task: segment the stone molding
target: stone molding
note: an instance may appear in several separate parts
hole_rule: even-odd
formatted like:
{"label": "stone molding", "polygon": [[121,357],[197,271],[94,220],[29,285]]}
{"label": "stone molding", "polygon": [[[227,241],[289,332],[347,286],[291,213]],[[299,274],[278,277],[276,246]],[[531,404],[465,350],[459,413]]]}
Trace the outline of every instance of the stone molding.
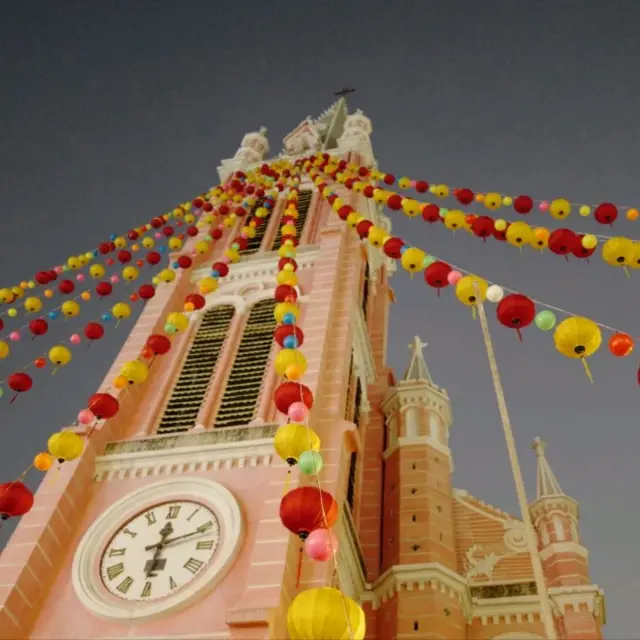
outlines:
{"label": "stone molding", "polygon": [[389,446],[383,453],[383,459],[386,460],[394,454],[396,450],[402,447],[426,445],[430,446],[451,460],[451,452],[448,447],[438,442],[430,436],[419,436],[413,437],[407,436],[397,437],[394,443]]}
{"label": "stone molding", "polygon": [[138,477],[158,476],[205,472],[211,470],[269,466],[279,463],[274,454],[273,437],[278,427],[277,423],[258,426],[220,429],[163,436],[152,436],[107,444],[104,455],[97,457],[94,478],[96,482]]}

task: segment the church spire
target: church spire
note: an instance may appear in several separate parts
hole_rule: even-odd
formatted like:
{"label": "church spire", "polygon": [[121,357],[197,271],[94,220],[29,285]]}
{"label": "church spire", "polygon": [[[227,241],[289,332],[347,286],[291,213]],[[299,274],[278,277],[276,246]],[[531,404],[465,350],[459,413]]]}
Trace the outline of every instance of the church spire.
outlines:
{"label": "church spire", "polygon": [[565,495],[559,484],[557,479],[548,462],[545,455],[545,451],[547,445],[541,438],[537,437],[534,441],[532,448],[536,452],[537,458],[537,492],[536,499],[540,499],[545,497]]}
{"label": "church spire", "polygon": [[409,346],[409,348],[412,352],[412,354],[409,366],[405,373],[403,380],[406,381],[426,381],[430,383],[434,383],[432,379],[426,364],[423,353],[423,349],[427,346],[427,343],[423,343],[419,337],[415,335],[413,342]]}

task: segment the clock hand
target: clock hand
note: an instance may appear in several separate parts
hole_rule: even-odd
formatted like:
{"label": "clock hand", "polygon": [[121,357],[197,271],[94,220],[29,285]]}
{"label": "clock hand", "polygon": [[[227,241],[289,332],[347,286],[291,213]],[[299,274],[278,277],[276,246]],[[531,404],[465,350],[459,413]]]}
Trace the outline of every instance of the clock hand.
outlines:
{"label": "clock hand", "polygon": [[152,558],[148,565],[148,568],[146,572],[147,579],[152,574],[155,567],[157,561],[165,544],[165,540],[173,531],[172,523],[168,523],[160,530],[161,538],[160,542],[155,545],[152,545],[145,548],[147,551],[154,548],[156,549]]}
{"label": "clock hand", "polygon": [[186,534],[172,538],[167,539],[162,541],[163,542],[158,544],[145,546],[145,550],[150,550],[159,546],[159,544],[165,546],[177,541],[187,538],[191,537],[200,533],[205,533],[205,531],[199,529],[195,531],[187,534]]}

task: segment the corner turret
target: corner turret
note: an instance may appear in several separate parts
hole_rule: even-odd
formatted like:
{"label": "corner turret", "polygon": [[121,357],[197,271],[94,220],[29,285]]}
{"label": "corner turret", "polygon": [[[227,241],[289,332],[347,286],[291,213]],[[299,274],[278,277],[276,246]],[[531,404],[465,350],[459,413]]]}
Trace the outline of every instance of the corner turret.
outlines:
{"label": "corner turret", "polygon": [[267,137],[267,128],[263,126],[256,132],[245,133],[240,146],[232,159],[222,160],[218,172],[221,182],[224,182],[234,171],[243,170],[263,161],[270,148]]}

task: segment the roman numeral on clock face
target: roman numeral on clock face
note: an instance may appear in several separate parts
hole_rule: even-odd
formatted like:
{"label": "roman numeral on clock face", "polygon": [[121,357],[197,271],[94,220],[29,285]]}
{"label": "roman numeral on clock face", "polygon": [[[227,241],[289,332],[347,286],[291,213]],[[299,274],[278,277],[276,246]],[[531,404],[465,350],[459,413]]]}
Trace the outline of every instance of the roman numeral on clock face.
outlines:
{"label": "roman numeral on clock face", "polygon": [[152,583],[148,581],[147,581],[141,593],[141,597],[147,597],[151,596]]}
{"label": "roman numeral on clock face", "polygon": [[203,533],[213,527],[213,523],[212,521],[208,521],[202,525],[197,528],[198,533]]}
{"label": "roman numeral on clock face", "polygon": [[129,576],[128,576],[116,587],[117,591],[122,592],[120,593],[126,594],[133,583],[135,581]]}
{"label": "roman numeral on clock face", "polygon": [[194,574],[200,570],[205,563],[194,558],[190,558],[184,565],[184,568],[188,570]]}
{"label": "roman numeral on clock face", "polygon": [[145,512],[145,516],[147,520],[148,525],[152,525],[156,523],[156,519],[155,515],[153,511]]}
{"label": "roman numeral on clock face", "polygon": [[173,577],[170,576],[169,581],[169,585],[171,590],[177,588],[177,585],[173,578]]}
{"label": "roman numeral on clock face", "polygon": [[206,550],[213,549],[214,544],[214,540],[207,540],[203,541],[198,541],[197,544],[197,550]]}
{"label": "roman numeral on clock face", "polygon": [[112,549],[114,548],[110,549],[108,555],[109,557],[122,556],[126,553],[126,548],[118,549]]}
{"label": "roman numeral on clock face", "polygon": [[176,506],[170,506],[167,514],[166,519],[175,519],[177,518],[180,511],[181,507],[180,505]]}
{"label": "roman numeral on clock face", "polygon": [[107,568],[107,576],[109,580],[112,580],[124,572],[124,563],[118,563]]}

